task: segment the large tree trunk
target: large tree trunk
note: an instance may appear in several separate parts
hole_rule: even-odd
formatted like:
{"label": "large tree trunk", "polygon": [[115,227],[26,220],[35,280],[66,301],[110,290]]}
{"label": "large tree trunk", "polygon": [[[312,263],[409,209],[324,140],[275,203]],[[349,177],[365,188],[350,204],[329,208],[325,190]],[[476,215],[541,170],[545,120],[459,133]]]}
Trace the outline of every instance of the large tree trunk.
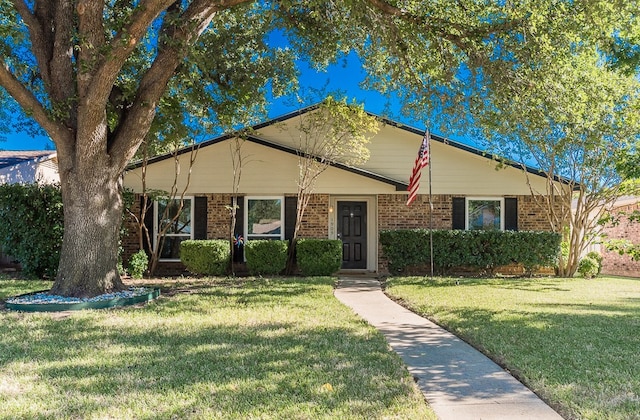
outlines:
{"label": "large tree trunk", "polygon": [[117,268],[119,233],[122,220],[123,203],[121,191],[121,174],[109,166],[109,157],[105,155],[98,159],[92,159],[91,171],[75,170],[61,174],[62,191],[64,210],[64,234],[57,277],[50,293],[66,296],[89,297],[125,289]]}

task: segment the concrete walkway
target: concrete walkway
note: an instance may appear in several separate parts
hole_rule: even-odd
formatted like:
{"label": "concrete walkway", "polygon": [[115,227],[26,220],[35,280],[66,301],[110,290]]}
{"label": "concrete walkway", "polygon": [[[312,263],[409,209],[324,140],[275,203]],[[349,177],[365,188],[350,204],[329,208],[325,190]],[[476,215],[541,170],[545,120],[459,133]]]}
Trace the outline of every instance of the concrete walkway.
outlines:
{"label": "concrete walkway", "polygon": [[439,418],[443,420],[490,419],[516,419],[557,420],[562,418],[532,392],[491,360],[460,339],[426,319],[419,316],[392,301],[382,293],[379,281],[371,278],[357,278],[341,277],[335,293],[336,297],[384,334],[391,347],[401,356],[427,400]]}

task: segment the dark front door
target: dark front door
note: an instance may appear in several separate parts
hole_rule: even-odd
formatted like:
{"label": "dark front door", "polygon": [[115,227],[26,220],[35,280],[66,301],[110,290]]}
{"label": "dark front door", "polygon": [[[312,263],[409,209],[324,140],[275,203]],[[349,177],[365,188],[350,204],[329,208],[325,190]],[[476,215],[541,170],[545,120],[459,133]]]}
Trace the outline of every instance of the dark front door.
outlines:
{"label": "dark front door", "polygon": [[338,209],[337,236],[342,241],[343,253],[342,269],[367,269],[367,229],[366,225],[367,217],[367,203],[356,201],[340,201],[337,204]]}

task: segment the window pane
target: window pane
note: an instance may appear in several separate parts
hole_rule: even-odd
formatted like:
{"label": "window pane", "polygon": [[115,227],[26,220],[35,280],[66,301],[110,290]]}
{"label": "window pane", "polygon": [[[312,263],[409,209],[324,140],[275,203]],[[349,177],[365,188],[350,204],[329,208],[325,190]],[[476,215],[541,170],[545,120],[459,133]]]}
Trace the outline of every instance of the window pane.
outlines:
{"label": "window pane", "polygon": [[178,217],[174,222],[173,218],[178,214],[180,204],[180,200],[176,199],[170,200],[162,200],[158,201],[158,229],[160,233],[164,228],[168,226],[167,234],[180,234],[191,235],[191,200],[187,199],[183,200],[183,207]]}
{"label": "window pane", "polygon": [[160,259],[180,259],[180,244],[183,240],[187,240],[191,237],[187,236],[165,236],[162,248],[160,252]]}
{"label": "window pane", "polygon": [[280,235],[282,227],[281,213],[282,199],[249,199],[247,208],[248,216],[248,235]]}
{"label": "window pane", "polygon": [[501,214],[500,207],[501,202],[498,200],[468,200],[468,212],[469,230],[501,230],[500,212]]}

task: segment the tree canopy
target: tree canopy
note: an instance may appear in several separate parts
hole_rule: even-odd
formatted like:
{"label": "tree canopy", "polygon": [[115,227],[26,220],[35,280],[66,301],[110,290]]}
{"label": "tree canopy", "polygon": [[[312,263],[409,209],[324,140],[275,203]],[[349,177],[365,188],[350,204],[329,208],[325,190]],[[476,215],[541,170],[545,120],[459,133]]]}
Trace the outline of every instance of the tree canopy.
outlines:
{"label": "tree canopy", "polygon": [[[517,2],[464,0],[457,1],[309,0],[258,1],[240,0],[141,0],[134,2],[118,0],[0,0],[0,103],[18,103],[27,118],[46,131],[57,147],[65,214],[65,235],[54,291],[69,295],[92,295],[122,287],[116,268],[117,230],[122,210],[120,176],[147,134],[192,136],[213,126],[227,128],[246,123],[265,111],[268,94],[279,95],[296,89],[295,59],[302,56],[321,69],[348,51],[357,51],[367,72],[366,87],[399,95],[407,110],[421,117],[435,110],[448,113],[454,122],[467,121],[462,117],[486,107],[500,109],[509,99],[537,87],[537,79],[566,66],[568,57],[582,54],[582,50],[629,51],[632,58],[637,34],[637,1],[620,0],[530,0]],[[270,37],[276,30],[288,39],[289,48],[272,45]]]}

